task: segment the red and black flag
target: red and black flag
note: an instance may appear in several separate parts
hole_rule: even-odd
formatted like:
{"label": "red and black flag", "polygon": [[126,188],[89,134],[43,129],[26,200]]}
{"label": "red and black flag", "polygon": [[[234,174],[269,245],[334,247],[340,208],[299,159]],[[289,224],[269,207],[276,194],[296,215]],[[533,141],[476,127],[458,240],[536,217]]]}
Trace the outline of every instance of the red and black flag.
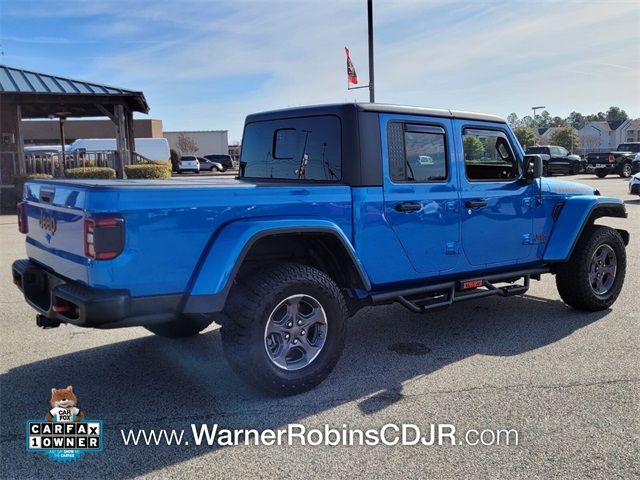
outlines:
{"label": "red and black flag", "polygon": [[349,48],[345,47],[346,58],[347,62],[347,67],[348,83],[351,84],[357,85],[358,83],[357,74],[350,57]]}

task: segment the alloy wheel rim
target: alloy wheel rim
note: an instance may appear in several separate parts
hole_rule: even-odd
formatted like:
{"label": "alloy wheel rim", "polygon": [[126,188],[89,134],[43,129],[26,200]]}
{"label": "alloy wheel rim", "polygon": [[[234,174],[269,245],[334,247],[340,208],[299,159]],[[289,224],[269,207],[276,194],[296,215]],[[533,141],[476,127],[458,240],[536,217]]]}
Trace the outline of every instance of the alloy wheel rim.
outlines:
{"label": "alloy wheel rim", "polygon": [[615,281],[617,270],[617,257],[612,247],[607,244],[602,244],[596,248],[592,256],[589,268],[589,282],[593,292],[597,295],[602,296],[607,294],[611,289]]}
{"label": "alloy wheel rim", "polygon": [[623,167],[623,174],[628,177],[631,173],[631,165],[627,164],[626,163]]}
{"label": "alloy wheel rim", "polygon": [[303,294],[291,295],[283,300],[273,309],[265,325],[264,338],[265,349],[268,357],[272,363],[283,370],[292,371],[301,369],[307,366],[315,360],[325,346],[328,328],[327,317],[323,307],[313,296]]}

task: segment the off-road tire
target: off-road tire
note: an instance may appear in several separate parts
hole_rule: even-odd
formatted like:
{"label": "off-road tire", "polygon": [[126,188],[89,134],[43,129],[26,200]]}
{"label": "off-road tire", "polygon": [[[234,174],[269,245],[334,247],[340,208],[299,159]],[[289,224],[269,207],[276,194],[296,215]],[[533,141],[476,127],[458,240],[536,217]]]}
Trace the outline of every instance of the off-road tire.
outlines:
{"label": "off-road tire", "polygon": [[[225,305],[221,332],[223,349],[226,357],[234,371],[245,381],[256,388],[273,395],[293,395],[307,391],[321,383],[330,373],[335,366],[343,350],[348,312],[343,294],[333,280],[322,271],[297,263],[282,263],[244,276],[234,286]],[[265,345],[265,326],[276,306],[291,295],[309,295],[318,301],[326,313],[327,328],[324,346],[309,364],[298,370],[287,370],[276,366],[268,355]]]}
{"label": "off-road tire", "polygon": [[[556,274],[556,282],[559,294],[566,304],[578,310],[597,311],[609,308],[616,300],[623,286],[626,269],[626,254],[625,247],[622,237],[616,230],[606,226],[592,225],[585,230],[576,245],[568,262],[559,265]],[[610,289],[603,295],[597,295],[592,288],[589,279],[589,269],[592,257],[597,249],[604,244],[611,246],[616,256],[617,268],[614,282]]]}
{"label": "off-road tire", "polygon": [[619,176],[622,178],[629,178],[632,174],[633,167],[631,162],[626,161],[621,165],[620,170]]}
{"label": "off-road tire", "polygon": [[170,338],[183,338],[193,336],[199,333],[212,323],[213,319],[200,315],[194,314],[192,315],[183,315],[179,318],[170,322],[156,324],[145,326],[147,330],[159,336]]}
{"label": "off-road tire", "polygon": [[599,178],[604,178],[606,177],[608,173],[604,171],[603,172],[597,171],[596,172],[596,176]]}

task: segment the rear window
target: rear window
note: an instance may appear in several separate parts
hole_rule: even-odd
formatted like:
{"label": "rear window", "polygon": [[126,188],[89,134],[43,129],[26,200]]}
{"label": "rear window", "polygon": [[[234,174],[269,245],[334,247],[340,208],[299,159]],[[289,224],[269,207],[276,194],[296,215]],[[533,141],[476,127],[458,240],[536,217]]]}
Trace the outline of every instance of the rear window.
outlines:
{"label": "rear window", "polygon": [[197,159],[197,157],[193,156],[183,156],[182,158],[181,156],[181,161],[196,161]]}
{"label": "rear window", "polygon": [[637,153],[640,152],[640,144],[623,144],[619,145],[617,150],[620,151],[628,151]]}
{"label": "rear window", "polygon": [[527,147],[526,152],[528,154],[549,154],[549,148],[545,147]]}
{"label": "rear window", "polygon": [[247,178],[260,178],[320,181],[337,181],[341,179],[341,130],[339,117],[333,116],[315,116],[310,117],[254,122],[245,126],[240,164],[240,176]]}

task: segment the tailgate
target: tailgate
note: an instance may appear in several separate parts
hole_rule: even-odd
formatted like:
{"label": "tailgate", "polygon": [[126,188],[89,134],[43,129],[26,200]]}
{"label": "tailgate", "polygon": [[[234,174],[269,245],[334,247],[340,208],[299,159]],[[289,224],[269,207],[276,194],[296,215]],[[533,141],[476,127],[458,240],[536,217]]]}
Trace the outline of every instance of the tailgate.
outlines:
{"label": "tailgate", "polygon": [[24,213],[28,230],[26,234],[27,254],[32,259],[67,278],[87,283],[88,271],[88,261],[84,251],[84,205],[85,193],[81,187],[70,184],[36,183],[28,182],[25,186],[25,196]]}
{"label": "tailgate", "polygon": [[609,153],[592,153],[587,156],[587,159],[588,163],[593,164],[598,164],[598,163],[602,164],[609,163]]}

